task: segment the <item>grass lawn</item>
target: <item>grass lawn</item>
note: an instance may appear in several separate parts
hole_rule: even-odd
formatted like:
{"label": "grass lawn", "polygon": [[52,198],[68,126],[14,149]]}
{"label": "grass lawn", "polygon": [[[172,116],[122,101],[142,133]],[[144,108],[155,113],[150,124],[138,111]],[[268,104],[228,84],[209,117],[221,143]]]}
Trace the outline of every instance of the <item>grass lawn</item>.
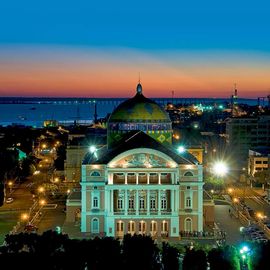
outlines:
{"label": "grass lawn", "polygon": [[1,246],[5,238],[5,235],[8,234],[17,223],[19,217],[19,213],[17,212],[12,212],[2,211],[2,213],[0,208],[0,244]]}

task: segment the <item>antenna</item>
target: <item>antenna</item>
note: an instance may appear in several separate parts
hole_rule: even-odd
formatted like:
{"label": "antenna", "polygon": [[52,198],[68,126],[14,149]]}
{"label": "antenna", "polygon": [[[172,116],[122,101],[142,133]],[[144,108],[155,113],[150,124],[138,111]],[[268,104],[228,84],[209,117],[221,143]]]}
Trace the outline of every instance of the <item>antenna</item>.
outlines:
{"label": "antenna", "polygon": [[139,73],[139,85],[140,83],[140,71]]}
{"label": "antenna", "polygon": [[172,103],[173,105],[174,95],[174,90],[171,91],[172,95]]}
{"label": "antenna", "polygon": [[234,94],[237,98],[237,85],[238,84],[234,83]]}

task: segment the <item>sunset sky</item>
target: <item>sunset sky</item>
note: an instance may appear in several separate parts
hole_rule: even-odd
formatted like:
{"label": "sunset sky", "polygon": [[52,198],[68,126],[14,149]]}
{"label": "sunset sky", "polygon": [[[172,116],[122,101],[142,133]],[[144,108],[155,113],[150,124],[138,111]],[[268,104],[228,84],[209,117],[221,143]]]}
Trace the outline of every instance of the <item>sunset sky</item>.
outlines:
{"label": "sunset sky", "polygon": [[133,95],[140,75],[144,93],[150,97],[163,97],[170,96],[173,89],[176,97],[229,97],[232,93],[234,83],[237,83],[240,97],[254,97],[270,94],[270,30],[269,13],[270,5],[263,1],[214,1],[210,0],[200,1],[95,1],[84,0],[70,1],[55,0],[37,1],[27,1],[12,0],[0,5],[0,96],[52,96],[87,97],[127,97]]}

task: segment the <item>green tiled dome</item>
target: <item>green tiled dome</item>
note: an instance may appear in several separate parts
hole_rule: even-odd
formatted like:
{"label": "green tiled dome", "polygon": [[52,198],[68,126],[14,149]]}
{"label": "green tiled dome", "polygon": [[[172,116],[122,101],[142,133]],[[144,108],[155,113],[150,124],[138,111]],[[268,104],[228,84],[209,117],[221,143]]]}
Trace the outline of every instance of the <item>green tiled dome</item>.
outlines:
{"label": "green tiled dome", "polygon": [[138,84],[137,89],[137,94],[133,98],[129,99],[122,103],[115,109],[110,118],[108,122],[116,122],[114,121],[121,122],[140,121],[155,122],[166,121],[170,121],[169,117],[165,111],[155,102],[145,97],[140,90],[141,89],[141,84]]}
{"label": "green tiled dome", "polygon": [[132,98],[127,100],[119,105],[113,112],[110,117],[108,123],[108,146],[110,147],[116,145],[122,138],[128,132],[136,130],[140,130],[144,132],[156,140],[163,144],[171,144],[172,138],[172,124],[170,119],[167,113],[155,102],[145,97],[142,93],[142,87],[140,83],[137,86],[137,91],[136,95]]}

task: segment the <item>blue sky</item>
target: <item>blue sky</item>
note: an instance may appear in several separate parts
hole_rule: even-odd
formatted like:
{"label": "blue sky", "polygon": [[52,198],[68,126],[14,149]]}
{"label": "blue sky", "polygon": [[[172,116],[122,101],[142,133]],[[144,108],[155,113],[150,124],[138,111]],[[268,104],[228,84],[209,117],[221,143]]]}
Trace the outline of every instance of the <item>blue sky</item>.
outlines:
{"label": "blue sky", "polygon": [[132,94],[140,73],[146,90],[150,96],[163,96],[174,90],[176,96],[212,96],[227,97],[231,95],[233,86],[236,81],[242,97],[255,97],[270,94],[270,3],[266,1],[218,0],[193,1],[189,0],[167,1],[140,0],[136,1],[48,0],[5,0],[0,5],[0,95],[39,96],[67,95],[72,96],[124,96],[128,93]]}
{"label": "blue sky", "polygon": [[2,1],[0,8],[0,44],[51,44],[111,47],[124,47],[151,50],[162,49],[210,49],[243,50],[256,50],[270,52],[270,24],[269,20],[270,4],[265,1],[234,1],[230,0],[224,1],[141,1],[64,1],[60,0],[30,1],[8,0],[10,1]]}

